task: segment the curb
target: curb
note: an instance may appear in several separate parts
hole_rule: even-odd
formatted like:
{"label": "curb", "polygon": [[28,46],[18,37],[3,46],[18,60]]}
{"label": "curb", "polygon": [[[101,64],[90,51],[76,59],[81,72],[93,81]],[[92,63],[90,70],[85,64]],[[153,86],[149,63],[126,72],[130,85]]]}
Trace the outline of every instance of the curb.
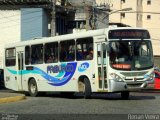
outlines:
{"label": "curb", "polygon": [[0,98],[0,104],[3,103],[14,102],[19,101],[27,98],[26,97],[25,95],[20,95],[22,96],[18,96],[10,97]]}

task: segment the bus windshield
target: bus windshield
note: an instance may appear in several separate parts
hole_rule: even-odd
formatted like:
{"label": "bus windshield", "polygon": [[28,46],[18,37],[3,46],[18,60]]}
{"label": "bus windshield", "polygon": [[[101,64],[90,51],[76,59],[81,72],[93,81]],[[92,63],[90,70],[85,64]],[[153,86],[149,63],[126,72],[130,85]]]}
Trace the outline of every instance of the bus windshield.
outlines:
{"label": "bus windshield", "polygon": [[125,41],[119,40],[121,41],[111,41],[109,45],[110,45],[111,50],[109,55],[110,57],[110,64],[112,68],[120,70],[144,70],[153,67],[153,61],[152,46],[150,41],[146,40],[135,40],[137,41],[131,40],[123,40]]}

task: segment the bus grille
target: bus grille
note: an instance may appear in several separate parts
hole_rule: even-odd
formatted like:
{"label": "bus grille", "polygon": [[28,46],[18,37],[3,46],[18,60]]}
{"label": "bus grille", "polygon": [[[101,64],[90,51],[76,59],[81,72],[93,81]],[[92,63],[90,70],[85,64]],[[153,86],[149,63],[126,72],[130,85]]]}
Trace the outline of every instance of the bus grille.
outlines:
{"label": "bus grille", "polygon": [[128,88],[137,88],[142,87],[140,86],[144,83],[137,83],[135,84],[127,84]]}
{"label": "bus grille", "polygon": [[126,77],[130,77],[139,76],[143,76],[148,72],[122,72],[120,73]]}
{"label": "bus grille", "polygon": [[[144,78],[136,78],[136,81],[140,81],[144,80]],[[128,81],[132,81],[134,79],[132,78],[128,78],[127,80],[127,78],[124,80]]]}

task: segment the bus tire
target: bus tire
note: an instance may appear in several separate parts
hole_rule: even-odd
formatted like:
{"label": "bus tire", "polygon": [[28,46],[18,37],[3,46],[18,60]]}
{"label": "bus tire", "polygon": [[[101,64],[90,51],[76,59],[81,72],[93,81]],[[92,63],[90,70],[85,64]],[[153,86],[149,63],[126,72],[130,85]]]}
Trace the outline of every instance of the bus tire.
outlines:
{"label": "bus tire", "polygon": [[85,88],[84,93],[84,98],[87,99],[91,98],[91,86],[88,78],[84,78],[84,90]]}
{"label": "bus tire", "polygon": [[38,91],[37,84],[35,80],[36,79],[31,79],[29,82],[28,86],[29,88],[29,93],[31,97],[36,97],[38,95]]}
{"label": "bus tire", "polygon": [[125,91],[121,92],[121,98],[126,100],[129,99],[129,91]]}

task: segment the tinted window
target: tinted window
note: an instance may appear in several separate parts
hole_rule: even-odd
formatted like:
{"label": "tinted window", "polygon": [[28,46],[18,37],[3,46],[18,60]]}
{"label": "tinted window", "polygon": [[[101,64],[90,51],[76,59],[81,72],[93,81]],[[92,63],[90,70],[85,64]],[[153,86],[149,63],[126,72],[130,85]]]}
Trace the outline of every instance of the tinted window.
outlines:
{"label": "tinted window", "polygon": [[6,66],[15,66],[16,64],[16,52],[15,48],[8,48],[10,49],[6,49],[6,55],[5,55],[6,57],[6,61],[5,62]]}
{"label": "tinted window", "polygon": [[92,60],[93,58],[93,38],[84,38],[80,39],[77,39],[76,44],[76,59],[79,60]]}
{"label": "tinted window", "polygon": [[30,46],[26,46],[25,49],[25,64],[28,65],[29,65],[30,61]]}
{"label": "tinted window", "polygon": [[51,43],[46,43],[45,46],[45,60],[44,58],[45,62],[46,63],[53,63],[58,62],[58,42],[55,42]]}
{"label": "tinted window", "polygon": [[43,44],[39,44],[37,45],[32,45],[31,48],[31,64],[42,64],[43,62]]}
{"label": "tinted window", "polygon": [[74,61],[75,59],[75,40],[70,40],[68,41],[64,41],[60,42],[60,60],[61,62],[66,61]]}

